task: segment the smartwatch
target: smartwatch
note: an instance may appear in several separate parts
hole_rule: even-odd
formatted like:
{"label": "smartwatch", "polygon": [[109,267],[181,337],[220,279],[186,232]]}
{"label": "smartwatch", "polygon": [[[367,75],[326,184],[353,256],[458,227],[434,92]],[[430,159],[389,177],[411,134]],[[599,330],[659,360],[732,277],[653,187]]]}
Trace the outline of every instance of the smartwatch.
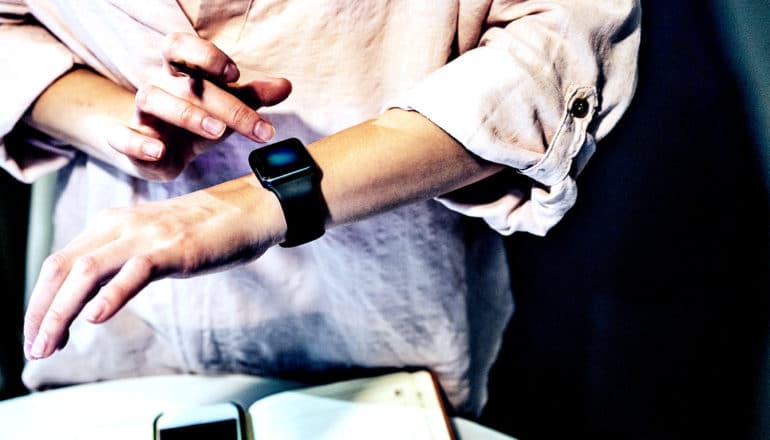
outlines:
{"label": "smartwatch", "polygon": [[252,151],[249,156],[249,164],[262,186],[274,193],[278,199],[282,208],[287,226],[286,239],[279,246],[286,247],[294,247],[316,239],[324,234],[328,210],[320,189],[321,171],[304,146],[298,139],[291,138],[279,142],[261,147]]}

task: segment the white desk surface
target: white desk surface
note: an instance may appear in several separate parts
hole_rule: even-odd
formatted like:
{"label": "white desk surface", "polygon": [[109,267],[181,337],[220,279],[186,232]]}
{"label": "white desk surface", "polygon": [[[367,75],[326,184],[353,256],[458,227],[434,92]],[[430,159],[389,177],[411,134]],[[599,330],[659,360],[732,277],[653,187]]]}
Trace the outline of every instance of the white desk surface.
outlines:
{"label": "white desk surface", "polygon": [[[0,402],[0,439],[21,439],[102,440],[106,439],[123,440],[152,439],[152,422],[156,415],[162,411],[185,405],[195,405],[226,401],[236,401],[247,407],[261,397],[294,387],[293,383],[242,375],[229,375],[212,377],[200,376],[176,375],[125,379],[75,386],[37,393]],[[510,437],[484,427],[471,421],[460,418],[452,418],[459,440],[515,440]]]}

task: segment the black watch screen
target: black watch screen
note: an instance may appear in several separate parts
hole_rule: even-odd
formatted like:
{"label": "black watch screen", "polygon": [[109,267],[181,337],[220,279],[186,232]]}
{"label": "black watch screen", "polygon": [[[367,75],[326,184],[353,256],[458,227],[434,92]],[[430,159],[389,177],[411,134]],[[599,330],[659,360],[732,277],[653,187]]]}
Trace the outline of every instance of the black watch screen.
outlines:
{"label": "black watch screen", "polygon": [[250,164],[260,180],[263,184],[272,185],[278,184],[284,179],[314,171],[316,167],[313,160],[302,143],[297,139],[292,138],[280,142],[262,147],[254,150],[249,157]]}

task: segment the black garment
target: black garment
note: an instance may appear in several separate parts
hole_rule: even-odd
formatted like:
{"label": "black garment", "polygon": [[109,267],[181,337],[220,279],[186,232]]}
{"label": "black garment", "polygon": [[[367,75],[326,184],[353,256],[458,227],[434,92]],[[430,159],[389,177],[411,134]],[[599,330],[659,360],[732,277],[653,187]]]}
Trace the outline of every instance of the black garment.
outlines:
{"label": "black garment", "polygon": [[545,239],[520,234],[508,240],[517,308],[490,381],[490,399],[481,421],[524,440],[560,438],[591,439],[735,439],[758,438],[759,369],[767,362],[768,284],[768,197],[736,80],[723,52],[708,2],[696,0],[644,1],[639,86],[632,107],[612,134],[603,142],[579,181],[580,193],[576,207]]}

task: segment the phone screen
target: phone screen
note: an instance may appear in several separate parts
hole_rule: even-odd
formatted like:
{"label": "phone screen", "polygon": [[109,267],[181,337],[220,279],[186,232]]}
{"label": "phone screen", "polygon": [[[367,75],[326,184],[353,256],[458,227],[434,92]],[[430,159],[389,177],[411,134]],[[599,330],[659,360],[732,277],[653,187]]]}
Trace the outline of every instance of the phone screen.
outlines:
{"label": "phone screen", "polygon": [[155,440],[202,440],[206,439],[227,440],[239,440],[243,439],[242,430],[244,419],[244,413],[241,407],[233,402],[229,402],[174,409],[160,414],[154,421]]}
{"label": "phone screen", "polygon": [[238,438],[238,421],[233,419],[208,423],[163,429],[159,430],[159,440],[196,440],[221,439],[226,440]]}

